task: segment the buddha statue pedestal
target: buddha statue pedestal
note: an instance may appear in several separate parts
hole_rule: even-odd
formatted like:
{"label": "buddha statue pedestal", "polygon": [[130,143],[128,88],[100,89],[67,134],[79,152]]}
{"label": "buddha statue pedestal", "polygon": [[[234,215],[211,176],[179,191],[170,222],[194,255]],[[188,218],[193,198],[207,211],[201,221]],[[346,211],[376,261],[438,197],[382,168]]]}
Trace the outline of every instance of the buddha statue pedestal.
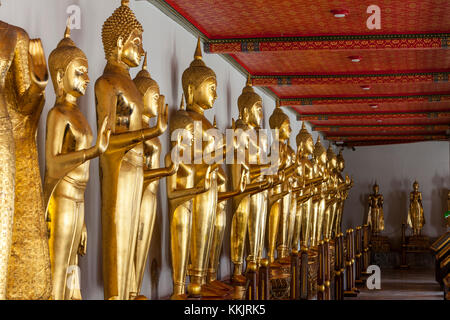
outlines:
{"label": "buddha statue pedestal", "polygon": [[372,252],[390,252],[391,250],[390,242],[388,238],[389,237],[384,236],[380,234],[372,234],[371,239],[371,244]]}
{"label": "buddha statue pedestal", "polygon": [[270,265],[269,273],[270,287],[270,299],[277,300],[286,300],[290,298],[291,269],[291,263],[290,259],[282,259],[278,260]]}
{"label": "buddha statue pedestal", "polygon": [[314,300],[317,296],[317,281],[319,265],[318,248],[316,247],[312,247],[308,252],[308,300]]}

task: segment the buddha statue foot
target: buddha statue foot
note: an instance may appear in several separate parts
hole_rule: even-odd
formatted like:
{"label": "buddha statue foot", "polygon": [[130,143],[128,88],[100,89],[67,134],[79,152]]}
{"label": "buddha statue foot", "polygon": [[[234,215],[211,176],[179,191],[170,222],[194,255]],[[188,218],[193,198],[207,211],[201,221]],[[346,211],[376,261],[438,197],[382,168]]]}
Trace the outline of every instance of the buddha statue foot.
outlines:
{"label": "buddha statue foot", "polygon": [[170,298],[170,300],[187,300],[187,295],[185,294],[173,294]]}
{"label": "buddha statue foot", "polygon": [[146,296],[142,295],[138,295],[136,296],[131,300],[148,300],[148,298]]}

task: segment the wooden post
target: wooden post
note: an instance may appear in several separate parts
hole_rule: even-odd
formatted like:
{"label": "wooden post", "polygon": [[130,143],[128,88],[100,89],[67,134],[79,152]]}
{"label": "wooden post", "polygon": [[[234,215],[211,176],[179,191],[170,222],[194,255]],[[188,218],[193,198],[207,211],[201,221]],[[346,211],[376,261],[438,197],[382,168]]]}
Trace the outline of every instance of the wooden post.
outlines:
{"label": "wooden post", "polygon": [[248,280],[247,283],[249,283],[247,290],[246,299],[247,300],[256,300],[258,299],[257,292],[257,267],[256,263],[250,263],[249,262],[248,267],[247,274],[246,275]]}
{"label": "wooden post", "polygon": [[261,300],[269,300],[270,298],[270,292],[269,271],[269,261],[266,259],[262,259],[261,262],[261,266],[259,269],[259,274],[258,295],[258,299]]}
{"label": "wooden post", "polygon": [[343,261],[344,257],[343,252],[343,233],[339,233],[335,239],[335,276],[334,280],[335,284],[334,288],[335,296],[335,300],[343,300],[344,270],[344,265]]}
{"label": "wooden post", "polygon": [[291,254],[291,273],[290,294],[290,299],[293,300],[298,300],[299,298],[300,285],[299,272],[299,260],[298,251],[294,249]]}
{"label": "wooden post", "polygon": [[366,276],[370,274],[367,273],[367,269],[369,265],[369,229],[367,224],[363,225],[363,245],[362,243],[363,250],[362,255],[363,253],[362,266],[362,274]]}
{"label": "wooden post", "polygon": [[308,290],[309,285],[308,280],[308,248],[305,247],[301,249],[300,256],[300,286],[299,299],[302,300],[307,300],[308,298]]}
{"label": "wooden post", "polygon": [[322,239],[319,243],[318,250],[318,256],[319,264],[317,280],[317,299],[320,300],[324,300],[325,298],[325,247],[324,242]]}
{"label": "wooden post", "polygon": [[356,272],[355,277],[355,284],[357,285],[361,285],[363,284],[363,280],[361,279],[362,259],[362,252],[361,247],[362,243],[361,234],[361,228],[359,225],[356,229],[355,244],[355,268]]}
{"label": "wooden post", "polygon": [[354,279],[353,264],[354,260],[352,252],[353,248],[353,244],[352,229],[348,229],[346,232],[346,245],[347,249],[346,256],[346,263],[345,261],[346,269],[346,289],[344,292],[344,296],[347,297],[354,297],[358,294],[354,291]]}
{"label": "wooden post", "polygon": [[330,289],[331,283],[331,272],[330,267],[331,269],[330,260],[330,250],[329,241],[327,238],[324,242],[324,284],[325,288],[324,295],[324,300],[331,300],[331,287]]}

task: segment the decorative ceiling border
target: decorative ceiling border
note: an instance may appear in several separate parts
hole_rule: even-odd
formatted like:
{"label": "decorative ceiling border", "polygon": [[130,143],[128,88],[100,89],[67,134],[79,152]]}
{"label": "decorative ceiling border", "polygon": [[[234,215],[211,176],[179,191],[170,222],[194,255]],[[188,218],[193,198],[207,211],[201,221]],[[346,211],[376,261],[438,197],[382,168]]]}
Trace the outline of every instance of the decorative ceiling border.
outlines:
{"label": "decorative ceiling border", "polygon": [[415,72],[413,73],[397,73],[375,74],[340,74],[336,75],[330,74],[323,75],[317,74],[287,75],[256,75],[251,77],[252,84],[255,86],[290,86],[336,84],[358,84],[370,81],[371,84],[381,84],[411,83],[448,82],[450,77],[450,72]]}
{"label": "decorative ceiling border", "polygon": [[450,118],[450,111],[446,112],[425,112],[391,113],[360,113],[338,114],[299,114],[296,119],[299,121],[307,120],[305,121],[324,121],[333,120],[354,119],[367,119],[371,120],[376,119],[416,119],[420,118],[431,119],[437,119]]}
{"label": "decorative ceiling border", "polygon": [[450,129],[450,125],[434,125],[426,124],[422,125],[418,124],[410,125],[412,124],[396,125],[385,125],[379,124],[381,125],[314,125],[312,128],[313,131],[330,132],[352,131],[354,132],[372,130],[398,131],[416,131],[420,130],[433,131],[445,131]]}

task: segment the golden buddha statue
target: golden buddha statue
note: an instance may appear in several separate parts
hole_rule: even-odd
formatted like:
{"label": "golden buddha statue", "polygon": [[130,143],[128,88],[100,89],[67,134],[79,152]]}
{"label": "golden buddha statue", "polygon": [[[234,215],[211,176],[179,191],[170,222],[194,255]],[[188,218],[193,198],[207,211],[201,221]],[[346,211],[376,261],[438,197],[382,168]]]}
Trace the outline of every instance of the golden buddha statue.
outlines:
{"label": "golden buddha statue", "polygon": [[[277,253],[278,259],[282,259],[288,257],[290,253],[294,227],[296,211],[291,212],[291,189],[294,170],[296,166],[295,152],[289,145],[289,141],[291,130],[289,117],[283,112],[278,103],[275,109],[269,120],[270,129],[278,130],[279,150],[279,168],[283,173],[285,178],[285,182],[272,187],[270,196],[272,199],[269,214],[268,257],[271,264],[274,260],[275,248],[277,244]],[[282,195],[280,199],[273,198],[273,197]]]}
{"label": "golden buddha statue", "polygon": [[67,289],[66,285],[70,267],[78,265],[78,254],[84,255],[86,251],[87,234],[84,219],[84,191],[89,178],[89,160],[98,156],[106,150],[109,140],[110,131],[107,127],[108,123],[104,120],[98,134],[96,146],[91,147],[92,139],[92,132],[86,119],[77,107],[77,99],[84,94],[89,81],[88,72],[88,61],[83,51],[76,47],[70,36],[70,30],[67,26],[64,39],[60,41],[57,47],[49,56],[49,67],[56,95],[56,104],[49,112],[47,117],[46,144],[46,158],[44,186],[44,199],[50,236],[49,241],[53,285],[52,298],[56,300],[81,300],[78,274],[72,275],[72,279],[78,282]]}
{"label": "golden buddha statue", "polygon": [[[214,150],[214,139],[207,130],[214,128],[204,115],[204,111],[212,108],[217,97],[216,90],[216,76],[213,70],[206,66],[203,62],[199,38],[194,56],[194,59],[182,75],[182,86],[186,101],[186,110],[178,110],[170,120],[170,131],[172,138],[172,149],[181,136],[179,134],[175,142],[172,136],[180,132],[191,143],[181,148],[183,155],[178,172],[167,179],[167,189],[171,222],[171,246],[173,281],[173,298],[184,293],[188,258],[191,263],[189,267],[190,282],[187,290],[191,296],[197,296],[201,294],[201,285],[205,282],[207,273],[209,252],[212,238],[218,198],[217,181],[218,177],[217,172],[219,165],[215,164],[209,165],[197,155],[202,155],[206,152]],[[173,161],[168,153],[166,157],[166,167]]]}
{"label": "golden buddha statue", "polygon": [[345,161],[342,152],[342,148],[337,156],[337,172],[338,184],[341,186],[345,184],[346,187],[340,189],[340,199],[337,204],[336,213],[336,217],[333,230],[334,228],[335,235],[340,234],[342,229],[342,219],[344,208],[344,203],[348,196],[348,190],[352,187],[353,183],[347,175],[345,178],[342,175],[343,171],[345,168]]}
{"label": "golden buddha statue", "polygon": [[373,234],[377,235],[384,230],[384,220],[383,205],[384,199],[382,195],[383,194],[379,194],[379,187],[376,182],[373,187],[373,194],[369,195],[369,210],[368,214],[367,223],[371,228]]}
{"label": "golden buddha statue", "polygon": [[314,179],[318,179],[322,183],[314,185],[313,196],[313,212],[311,222],[312,226],[311,235],[311,246],[317,246],[320,240],[321,240],[324,216],[326,207],[326,196],[327,188],[328,174],[326,166],[327,162],[327,157],[326,150],[321,143],[319,135],[314,148],[313,156],[314,164]]}
{"label": "golden buddha statue", "polygon": [[98,127],[102,126],[103,119],[107,116],[111,130],[110,142],[106,152],[100,155],[100,172],[101,190],[103,269],[104,295],[106,299],[129,299],[137,295],[136,278],[134,268],[138,227],[144,180],[144,164],[143,141],[153,139],[167,128],[167,108],[160,101],[156,126],[151,128],[143,128],[144,98],[129,75],[129,68],[138,66],[144,53],[142,46],[142,27],[128,5],[129,1],[122,0],[122,4],[105,22],[102,29],[102,38],[107,64],[102,75],[95,84],[96,104]]}
{"label": "golden buddha statue", "polygon": [[46,223],[45,225],[41,180],[36,142],[38,123],[45,101],[45,90],[48,80],[48,76],[44,52],[40,39],[30,40],[26,32],[19,28],[0,21],[0,31],[2,38],[0,49],[1,59],[1,93],[0,108],[1,148],[0,191],[4,197],[2,201],[0,212],[1,221],[0,240],[0,298],[15,299],[48,299],[51,294],[51,273]]}
{"label": "golden buddha statue", "polygon": [[[217,279],[217,273],[224,236],[226,224],[226,208],[227,200],[231,198],[235,199],[249,194],[249,189],[247,189],[247,184],[250,178],[249,168],[244,164],[241,167],[240,179],[237,185],[233,185],[234,191],[227,191],[226,184],[227,180],[225,171],[222,166],[219,166],[217,183],[218,185],[218,200],[215,220],[209,259],[209,266],[207,279],[209,285],[215,285],[215,289],[225,289],[226,287],[222,284],[216,281]],[[213,125],[217,129],[215,117]]]}
{"label": "golden buddha statue", "polygon": [[408,226],[412,228],[414,237],[415,236],[421,235],[421,231],[425,223],[425,221],[422,203],[422,195],[419,191],[419,185],[416,180],[413,184],[413,190],[410,194],[410,201],[408,214],[407,218],[407,222]]}
{"label": "golden buddha statue", "polygon": [[333,227],[336,217],[337,204],[340,199],[340,194],[338,188],[337,163],[337,156],[333,151],[331,145],[330,145],[327,151],[327,169],[329,176],[327,183],[326,207],[324,215],[323,226],[323,233],[324,239],[331,239],[332,235]]}
{"label": "golden buddha statue", "polygon": [[[178,163],[174,162],[168,167],[160,168],[161,143],[158,137],[144,141],[143,147],[144,161],[144,178],[143,191],[140,209],[138,228],[138,237],[136,247],[135,259],[136,285],[136,294],[140,294],[144,273],[150,247],[157,209],[157,193],[160,179],[167,176],[174,174],[178,168]],[[165,108],[163,116],[167,116],[167,105],[164,104],[165,98],[160,92],[159,86],[157,82],[151,78],[147,68],[147,54],[145,57],[142,69],[133,81],[144,98],[143,123],[143,127],[149,127],[151,119],[158,115],[158,110]],[[163,123],[167,123],[167,119],[163,119]]]}
{"label": "golden buddha statue", "polygon": [[[247,83],[238,99],[239,117],[233,127],[239,141],[239,145],[244,146],[245,153],[244,158],[246,159],[244,163],[237,161],[230,166],[232,178],[232,183],[235,189],[240,184],[242,167],[248,166],[250,178],[246,191],[253,190],[253,194],[243,193],[233,198],[232,207],[233,215],[231,229],[231,260],[233,264],[233,281],[236,283],[242,283],[247,280],[242,276],[242,268],[244,261],[244,251],[247,231],[249,236],[248,247],[247,266],[251,263],[257,264],[262,257],[262,253],[264,244],[264,233],[266,224],[267,206],[267,191],[264,186],[265,180],[261,174],[263,170],[269,166],[261,163],[261,152],[265,146],[259,145],[260,140],[256,136],[263,120],[262,105],[262,98],[254,91],[249,76]],[[248,136],[252,133],[256,133],[252,138]],[[249,135],[242,134],[247,131]]]}
{"label": "golden buddha statue", "polygon": [[[295,242],[298,236],[300,239],[300,245],[301,249],[308,248],[311,236],[312,224],[311,226],[312,210],[312,197],[313,187],[312,183],[314,176],[314,166],[309,157],[312,156],[314,149],[314,144],[312,136],[307,130],[304,121],[302,127],[296,138],[297,146],[297,157],[299,165],[296,174],[303,180],[302,183],[304,186],[301,190],[299,197],[300,198],[304,198],[297,203],[297,214],[296,218],[299,222],[296,223],[297,227],[296,232],[299,234],[294,237]],[[310,197],[305,198],[307,194]]]}

